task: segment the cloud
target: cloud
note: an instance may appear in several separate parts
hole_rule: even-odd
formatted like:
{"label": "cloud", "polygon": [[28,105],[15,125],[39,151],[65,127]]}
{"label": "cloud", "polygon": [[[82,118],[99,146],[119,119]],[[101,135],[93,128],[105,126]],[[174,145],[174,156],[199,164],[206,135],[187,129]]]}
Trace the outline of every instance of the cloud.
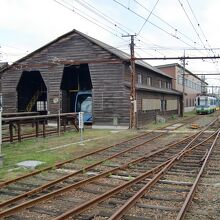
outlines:
{"label": "cloud", "polygon": [[[20,48],[24,48],[24,52],[27,50],[31,51],[40,47],[72,29],[76,29],[113,46],[123,44],[128,53],[129,38],[121,38],[121,35],[128,33],[133,34],[138,32],[143,24],[144,20],[135,15],[130,11],[121,7],[113,1],[90,0],[80,1],[83,3],[89,3],[102,12],[110,17],[112,24],[100,17],[96,17],[92,12],[84,8],[74,0],[64,0],[74,6],[75,12],[68,10],[52,0],[0,0],[0,6],[1,10],[0,17],[0,46],[3,44]],[[159,0],[154,12],[168,23],[191,39],[188,39],[178,33],[171,27],[152,15],[149,20],[164,30],[161,30],[147,22],[141,32],[141,38],[145,43],[138,42],[138,37],[135,42],[137,46],[147,50],[144,51],[139,49],[135,51],[143,56],[163,56],[162,54],[169,56],[183,56],[183,48],[190,48],[188,44],[194,46],[193,41],[199,42],[198,36],[193,29],[177,0],[169,0],[163,1]],[[220,24],[220,20],[216,18],[219,13],[220,1],[216,0],[209,1],[205,0],[198,1],[189,1],[194,12],[208,40],[212,47],[218,47],[220,37],[218,31]],[[217,70],[215,65],[207,62],[199,61],[190,61],[188,67],[193,70]],[[118,0],[139,14],[146,18],[150,14],[133,0]],[[90,19],[94,16],[97,20],[95,22],[106,27],[112,34],[78,15],[76,12]],[[151,11],[156,1],[137,0]],[[154,44],[168,48],[171,50],[160,50],[160,53],[150,50]],[[4,47],[0,51],[8,52],[7,59],[16,59],[11,54],[16,52]],[[181,0],[195,25],[197,25],[185,0]],[[194,55],[202,55],[200,51],[187,51],[187,54]],[[122,24],[121,28],[127,30],[127,32],[120,29],[113,24],[117,22]],[[176,36],[188,43],[187,45],[168,34]],[[21,56],[20,53],[17,57]],[[81,10],[80,12],[76,8]],[[194,45],[198,47],[202,46]],[[179,62],[178,60],[173,62]],[[166,31],[170,34],[165,33]]]}

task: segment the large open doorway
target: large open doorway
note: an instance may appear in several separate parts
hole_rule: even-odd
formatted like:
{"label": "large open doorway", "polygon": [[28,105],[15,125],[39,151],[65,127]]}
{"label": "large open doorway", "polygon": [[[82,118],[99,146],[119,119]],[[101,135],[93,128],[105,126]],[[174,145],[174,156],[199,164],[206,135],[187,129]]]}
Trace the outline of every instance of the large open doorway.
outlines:
{"label": "large open doorway", "polygon": [[62,97],[62,111],[65,112],[80,112],[80,111],[84,112],[84,122],[92,123],[92,84],[88,64],[84,64],[82,65],[67,65],[64,67],[62,79],[61,83]]}
{"label": "large open doorway", "polygon": [[43,79],[39,71],[23,71],[21,77],[17,86],[18,102],[18,111],[21,112],[26,112],[37,111],[41,113],[42,114],[46,114],[47,112],[47,89]]}

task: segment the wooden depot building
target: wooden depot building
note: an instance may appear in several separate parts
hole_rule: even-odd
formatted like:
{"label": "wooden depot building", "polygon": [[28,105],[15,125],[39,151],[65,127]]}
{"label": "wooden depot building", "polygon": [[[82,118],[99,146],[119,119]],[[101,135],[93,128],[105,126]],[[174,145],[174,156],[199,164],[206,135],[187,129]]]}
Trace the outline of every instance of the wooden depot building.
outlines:
{"label": "wooden depot building", "polygon": [[[79,111],[90,112],[88,121],[93,123],[93,126],[129,126],[130,104],[130,79],[131,73],[130,66],[129,55],[104,43],[76,30],[74,30],[61,36],[44,46],[24,57],[1,71],[1,84],[3,99],[3,113],[15,112],[38,111],[42,114],[53,114],[59,111],[63,113]],[[163,115],[168,116],[180,113],[182,96],[181,93],[172,89],[172,77],[142,61],[136,61],[137,116],[138,128],[155,119],[156,115]]]}

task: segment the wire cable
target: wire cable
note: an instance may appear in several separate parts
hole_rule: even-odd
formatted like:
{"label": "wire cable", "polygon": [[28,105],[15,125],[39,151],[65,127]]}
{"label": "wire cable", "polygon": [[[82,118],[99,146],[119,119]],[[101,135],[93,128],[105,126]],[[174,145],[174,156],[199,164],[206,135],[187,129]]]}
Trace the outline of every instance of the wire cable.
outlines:
{"label": "wire cable", "polygon": [[[156,23],[150,22],[148,19],[148,23],[149,23],[155,27],[168,35],[173,37],[174,38],[175,38],[180,41],[186,45],[191,47],[195,49],[197,48],[194,46],[193,46],[180,38],[180,37],[173,35],[175,34],[170,33],[166,30],[155,24]],[[116,0],[112,0],[118,4],[122,7],[128,10],[140,18],[141,18],[145,20],[145,18],[143,16],[131,9],[126,7],[125,5],[120,2]]]}
{"label": "wire cable", "polygon": [[69,10],[83,18],[88,21],[94,24],[104,30],[121,39],[122,39],[124,38],[120,37],[122,34],[121,35],[117,35],[117,34],[113,32],[115,30],[110,27],[113,31],[110,30],[101,23],[102,24],[99,24],[100,22],[88,15],[84,12],[83,12],[75,7],[74,6],[74,10],[61,2],[68,3],[66,1],[62,0],[62,2],[58,1],[59,0],[53,0],[57,3]]}
{"label": "wire cable", "polygon": [[142,26],[137,34],[138,35],[139,35],[146,23],[149,19],[157,5],[159,1],[160,0],[157,0],[157,1],[154,5],[148,16],[145,20]]}
{"label": "wire cable", "polygon": [[[196,42],[194,42],[196,41],[192,39],[180,31],[176,28],[174,27],[163,19],[154,13],[152,13],[152,15],[162,22],[175,31],[175,33],[178,33],[190,41],[194,44],[198,44],[200,47],[201,45]],[[138,2],[140,1],[137,0],[132,0],[134,1],[140,6],[147,11],[149,12],[151,11],[142,4]]]}
{"label": "wire cable", "polygon": [[211,52],[215,55],[214,51],[212,50],[211,46],[208,41],[206,36],[205,35],[204,31],[203,31],[199,22],[198,23],[198,19],[197,19],[195,14],[188,0],[186,0],[186,1],[188,5],[195,20],[196,21],[199,28],[208,46],[210,51],[213,51]]}

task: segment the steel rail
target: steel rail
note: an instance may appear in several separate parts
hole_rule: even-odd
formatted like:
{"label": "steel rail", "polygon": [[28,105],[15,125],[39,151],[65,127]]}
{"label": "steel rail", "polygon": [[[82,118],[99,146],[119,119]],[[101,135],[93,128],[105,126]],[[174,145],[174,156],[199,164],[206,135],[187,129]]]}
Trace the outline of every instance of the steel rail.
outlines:
{"label": "steel rail", "polygon": [[196,190],[198,186],[199,180],[200,180],[205,168],[207,165],[209,159],[214,147],[216,144],[218,137],[219,139],[220,132],[220,131],[219,131],[216,136],[212,144],[212,145],[209,150],[205,157],[204,161],[200,170],[190,190],[190,191],[187,196],[182,207],[177,216],[176,220],[181,220],[183,219],[190,204],[192,200]]}
{"label": "steel rail", "polygon": [[55,168],[60,168],[62,165],[73,162],[76,160],[82,159],[83,158],[109,149],[120,145],[136,139],[152,133],[154,132],[152,131],[139,135],[134,137],[116,144],[111,145],[104,148],[99,149],[82,155],[74,158],[72,159],[66,160],[62,162],[56,164],[52,166],[47,167],[21,176],[17,178],[0,183],[0,188],[1,188],[11,183],[13,183],[19,180],[35,175],[45,171],[51,170]]}
{"label": "steel rail", "polygon": [[[190,141],[184,148],[183,150],[182,150],[170,159],[163,163],[162,170],[152,179],[145,186],[138,196],[138,198],[142,196],[145,193],[146,187],[147,189],[154,184],[159,181],[160,178],[166,170],[170,168],[173,164],[178,159],[180,155],[184,155],[184,149],[187,150],[198,137],[202,134],[203,134],[206,129],[214,123],[215,123],[217,119],[216,119],[204,128],[199,134],[194,137],[194,141]],[[60,220],[65,219],[73,215],[75,216],[76,215],[88,209],[92,206],[103,201],[103,200],[108,198],[114,194],[118,192],[113,189],[105,193],[104,194],[84,203],[83,204],[64,213],[54,219],[55,220]],[[133,201],[134,201],[135,204],[136,200],[133,198],[134,199],[129,199],[128,202],[123,205],[122,208],[123,209],[118,212],[124,212],[125,207],[126,209],[127,210],[127,206],[129,206],[128,208],[129,208],[133,205]],[[119,186],[120,189],[125,189],[126,187],[126,183],[121,186],[123,187]],[[200,143],[194,146],[196,146],[196,147],[202,144]],[[133,180],[135,183],[136,178]],[[210,140],[210,137],[206,138]],[[213,136],[213,135],[214,134],[210,135]],[[201,142],[204,143],[204,141]],[[114,218],[117,219],[119,218]]]}
{"label": "steel rail", "polygon": [[[85,180],[83,180],[73,184],[57,190],[55,191],[31,200],[13,207],[8,209],[1,212],[0,213],[0,218],[6,217],[20,210],[31,206],[39,202],[44,201],[45,201],[50,198],[61,194],[71,189],[80,187],[102,177],[104,177],[114,173],[115,172],[121,169],[123,169],[127,168],[130,164],[135,164],[131,162],[129,162],[129,164],[124,165],[119,168],[120,167],[114,168],[112,169],[96,176],[91,177]],[[156,171],[167,163],[167,161],[162,164],[164,165],[160,165],[155,168],[151,169],[150,171],[146,172],[143,178],[145,178],[147,177],[151,174],[156,172]],[[143,158],[138,158],[136,161],[140,162],[146,160],[146,157],[141,157]],[[120,185],[120,189],[122,189],[127,185],[122,185],[121,187]]]}
{"label": "steel rail", "polygon": [[[61,182],[66,179],[73,176],[72,174],[69,174],[63,177],[52,181],[48,183],[34,189],[17,196],[1,203],[0,204],[0,208],[1,208],[9,204],[17,201],[21,199],[29,196],[37,192],[39,192],[59,182]],[[194,134],[181,140],[177,142],[167,145],[167,146],[152,153],[147,155],[145,155],[142,157],[137,159],[137,160],[135,159],[129,162],[124,165],[120,166],[119,167],[112,170],[109,172],[115,172],[117,168],[118,169],[122,169],[125,168],[131,164],[133,164],[141,161],[142,160],[146,160],[146,159],[164,151],[170,148],[191,138],[195,136],[197,134]],[[88,169],[88,167],[80,171],[82,172]],[[74,175],[78,174],[78,172],[76,173],[74,173]]]}
{"label": "steel rail", "polygon": [[116,157],[121,155],[134,149],[139,147],[156,139],[166,134],[167,133],[162,133],[150,139],[132,147],[124,150],[120,152],[113,154],[113,155],[106,158],[81,169],[77,171],[66,175],[62,177],[52,181],[48,183],[34,189],[28,192],[26,192],[13,198],[1,203],[0,204],[0,208],[2,208],[4,206],[20,199],[33,194],[34,193],[39,192],[53,185],[76,175],[84,172],[89,170],[90,169]]}
{"label": "steel rail", "polygon": [[[137,202],[137,200],[141,198],[150,188],[152,186],[160,180],[164,173],[174,165],[174,162],[178,161],[178,160],[186,154],[193,149],[194,149],[200,145],[202,144],[197,144],[197,145],[190,148],[186,148],[185,151],[180,152],[180,154],[178,154],[166,165],[163,168],[158,174],[157,173],[153,179],[152,179],[134,195],[124,204],[108,219],[111,220],[117,220],[121,218],[129,209],[131,207]],[[182,212],[183,214],[185,210],[187,205],[188,205],[188,199],[187,202],[184,203],[184,208],[181,209],[180,216],[182,216]],[[217,137],[220,131],[220,129],[219,129],[213,133],[209,138],[209,139],[214,136],[216,135],[216,137]],[[190,194],[189,198],[191,196]]]}
{"label": "steel rail", "polygon": [[91,177],[85,180],[83,180],[73,184],[57,190],[55,191],[31,200],[19,205],[13,207],[4,211],[0,212],[0,217],[4,217],[14,213],[19,210],[30,206],[39,202],[44,201],[50,198],[58,195],[67,191],[71,189],[76,188],[91,182],[97,179],[102,177],[107,176],[110,174],[112,174],[120,170],[122,170],[129,167],[129,165],[144,161],[157,154],[162,152],[171,147],[173,147],[178,144],[190,138],[195,136],[195,134],[191,135],[193,136],[187,137],[177,142],[167,146],[154,152],[149,154],[133,160],[119,167],[114,168],[108,171],[102,173],[96,176]]}
{"label": "steel rail", "polygon": [[[150,132],[145,132],[145,133],[131,138],[127,140],[120,142],[116,144],[105,147],[91,152],[78,157],[76,157],[72,159],[63,161],[64,162],[56,163],[55,165],[47,167],[44,168],[21,176],[14,179],[9,180],[2,183],[0,183],[0,189],[5,186],[20,180],[28,177],[33,176],[42,172],[54,169],[54,168],[58,168],[65,164],[73,162],[76,160],[81,159],[85,157],[90,156],[97,153],[104,151],[109,149],[120,145],[144,136],[150,134],[154,132],[155,131],[148,131]],[[190,119],[193,119],[198,117],[199,116],[195,116],[182,120],[178,120],[177,122],[169,124],[160,128],[154,130],[164,129],[165,128],[173,125],[180,122],[187,121]]]}
{"label": "steel rail", "polygon": [[123,184],[118,186],[111,190],[106,192],[103,194],[88,201],[77,207],[72,209],[53,219],[54,220],[61,220],[66,219],[69,217],[77,215],[86,210],[92,206],[103,201],[103,200],[107,199],[113,195],[122,191],[123,190],[136,183],[142,181],[148,177],[149,175],[154,174],[169,162],[171,159],[167,161],[166,161],[163,163],[152,169],[151,170],[144,173],[134,179],[127,182]]}

